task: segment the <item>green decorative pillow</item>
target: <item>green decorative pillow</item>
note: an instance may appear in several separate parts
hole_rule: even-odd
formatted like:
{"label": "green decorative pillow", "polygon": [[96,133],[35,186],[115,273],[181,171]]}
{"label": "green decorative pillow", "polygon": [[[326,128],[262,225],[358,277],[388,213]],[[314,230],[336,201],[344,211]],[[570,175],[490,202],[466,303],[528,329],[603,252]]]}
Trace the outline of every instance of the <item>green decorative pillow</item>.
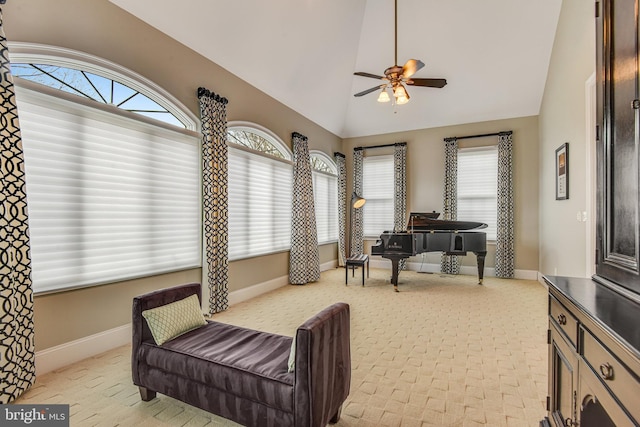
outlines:
{"label": "green decorative pillow", "polygon": [[166,305],[143,311],[142,315],[146,320],[157,346],[184,333],[206,324],[197,295],[194,294],[186,298]]}
{"label": "green decorative pillow", "polygon": [[295,366],[296,345],[296,336],[294,335],[292,343],[289,357],[288,362],[288,372],[290,373],[294,372]]}

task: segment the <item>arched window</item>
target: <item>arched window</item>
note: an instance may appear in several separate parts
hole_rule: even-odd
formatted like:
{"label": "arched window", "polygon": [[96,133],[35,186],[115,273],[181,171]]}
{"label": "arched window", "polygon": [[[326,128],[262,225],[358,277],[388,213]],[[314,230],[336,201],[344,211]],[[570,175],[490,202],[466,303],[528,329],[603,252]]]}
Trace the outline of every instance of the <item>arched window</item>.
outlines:
{"label": "arched window", "polygon": [[[17,73],[15,84],[25,161],[25,174],[28,198],[34,292],[38,293],[95,285],[201,266],[201,240],[199,154],[199,134],[195,133],[195,121],[190,119],[190,113],[173,104],[148,81],[104,60],[64,49],[18,45],[11,60],[18,59],[12,67]],[[72,92],[70,84],[82,78],[96,86],[95,96],[107,94],[99,89],[100,80],[91,76],[107,76],[115,93],[126,86],[136,93],[135,98],[154,100],[168,111],[181,113],[164,122]],[[35,80],[34,67],[20,64],[48,65],[39,68],[57,77],[58,86]],[[56,74],[54,68],[67,74],[69,78]],[[180,124],[171,123],[181,116]],[[126,85],[118,79],[124,75]]]}
{"label": "arched window", "polygon": [[292,154],[283,143],[278,140],[276,136],[267,131],[256,127],[257,125],[254,124],[249,126],[245,125],[236,125],[228,127],[228,142],[232,144],[241,145],[255,151],[260,152],[275,157],[288,160],[292,160]]}
{"label": "arched window", "polygon": [[334,242],[338,239],[337,175],[337,167],[332,159],[324,153],[316,150],[310,150],[310,157],[311,162],[316,220],[318,239],[318,244],[324,244]]}
{"label": "arched window", "polygon": [[112,106],[186,129],[195,131],[197,122],[190,112],[174,98],[162,89],[138,74],[103,59],[84,53],[62,48],[24,43],[10,43],[11,73],[15,77],[74,95],[96,103]]}
{"label": "arched window", "polygon": [[230,122],[228,126],[229,157],[228,182],[229,210],[229,259],[233,260],[282,251],[290,249],[291,232],[292,154],[285,144],[272,132],[253,123],[239,122]]}

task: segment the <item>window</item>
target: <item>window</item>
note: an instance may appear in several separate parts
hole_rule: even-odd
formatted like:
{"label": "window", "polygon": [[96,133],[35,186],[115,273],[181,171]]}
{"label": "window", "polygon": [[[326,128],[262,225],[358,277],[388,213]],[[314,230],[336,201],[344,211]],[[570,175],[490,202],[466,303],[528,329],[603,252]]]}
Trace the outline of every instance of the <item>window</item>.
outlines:
{"label": "window", "polygon": [[318,239],[318,244],[323,244],[337,241],[338,237],[337,202],[337,169],[332,159],[324,153],[317,151],[311,151],[310,154],[312,173],[316,220]]}
{"label": "window", "polygon": [[379,237],[384,231],[393,230],[394,226],[394,159],[393,155],[386,155],[382,156],[363,157],[363,196],[366,200],[364,207],[363,233],[365,237]]}
{"label": "window", "polygon": [[228,182],[229,202],[229,259],[233,260],[271,253],[290,249],[291,232],[292,156],[287,147],[272,132],[253,124],[245,124],[231,123],[228,128],[229,155]]}
{"label": "window", "polygon": [[256,129],[245,127],[234,127],[228,129],[229,142],[233,144],[244,146],[254,151],[263,153],[276,158],[291,160],[291,156],[287,154],[287,149],[267,134]]}
{"label": "window", "polygon": [[10,44],[11,72],[13,76],[77,96],[95,103],[107,105],[189,130],[197,130],[196,122],[190,112],[168,93],[147,79],[127,69],[103,59],[84,53],[63,48],[14,42]]}
{"label": "window", "polygon": [[497,227],[497,169],[498,151],[496,146],[477,148],[467,148],[459,149],[458,156],[458,182],[457,219],[463,221],[467,220],[486,223],[489,227],[485,229],[488,240],[495,240]]}
{"label": "window", "polygon": [[[16,82],[16,95],[24,150],[26,183],[28,200],[34,292],[44,292],[107,283],[200,266],[201,226],[200,214],[199,135],[184,128],[155,121],[59,89],[18,78]],[[47,58],[48,62],[55,65],[56,58]],[[117,77],[113,70],[107,70],[112,76]],[[195,121],[187,125],[195,128]],[[89,64],[94,71],[97,65]]]}

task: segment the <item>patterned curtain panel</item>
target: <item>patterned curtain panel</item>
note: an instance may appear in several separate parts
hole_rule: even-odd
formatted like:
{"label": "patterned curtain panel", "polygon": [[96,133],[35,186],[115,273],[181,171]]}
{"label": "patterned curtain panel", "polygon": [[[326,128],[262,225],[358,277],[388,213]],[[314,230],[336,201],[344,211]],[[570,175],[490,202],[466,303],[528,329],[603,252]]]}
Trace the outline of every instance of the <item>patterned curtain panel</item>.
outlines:
{"label": "patterned curtain panel", "polygon": [[513,151],[512,132],[503,132],[499,134],[498,151],[498,164],[497,197],[498,202],[497,211],[497,226],[496,249],[495,271],[496,277],[507,278],[514,278],[514,208],[512,174],[512,165]]}
{"label": "patterned curtain panel", "polygon": [[[351,195],[348,195],[347,200],[347,205],[351,215],[353,215],[351,223],[353,229],[350,229],[350,255],[357,255],[363,253],[363,209],[353,209],[351,205]],[[363,184],[363,150],[354,150],[353,155],[353,181],[354,191],[357,195],[362,196]]]}
{"label": "patterned curtain panel", "polygon": [[[400,231],[405,230],[406,226],[406,156],[406,143],[397,143],[394,148],[394,231]],[[401,259],[399,265],[399,269],[405,269],[406,265],[406,259]]]}
{"label": "patterned curtain panel", "polygon": [[338,199],[337,203],[338,207],[338,265],[342,267],[346,265],[346,246],[345,239],[347,197],[346,190],[347,185],[346,168],[346,161],[344,153],[335,152],[334,156],[338,171]]}
{"label": "patterned curtain panel", "polygon": [[[445,172],[444,195],[443,219],[453,220],[457,220],[457,162],[458,146],[457,139],[448,137],[445,141]],[[458,256],[442,254],[441,263],[441,272],[448,274],[459,274],[459,267]]]}
{"label": "patterned curtain panel", "polygon": [[2,97],[2,119],[0,123],[0,211],[0,277],[1,283],[0,298],[0,404],[5,404],[13,401],[35,383],[35,360],[33,310],[33,297],[31,277],[30,245],[22,143],[12,77],[10,73],[7,44],[2,23],[2,14],[0,9],[0,65]]}
{"label": "patterned curtain panel", "polygon": [[203,231],[204,235],[203,268],[203,274],[206,278],[209,295],[209,315],[228,309],[228,155],[226,106],[228,100],[203,88],[198,88],[198,95],[200,108],[202,135],[203,187],[202,191],[203,205]]}
{"label": "patterned curtain panel", "polygon": [[295,132],[292,135],[292,142],[294,159],[293,174],[292,222],[289,279],[290,284],[300,285],[320,280],[319,254],[311,166],[307,137]]}

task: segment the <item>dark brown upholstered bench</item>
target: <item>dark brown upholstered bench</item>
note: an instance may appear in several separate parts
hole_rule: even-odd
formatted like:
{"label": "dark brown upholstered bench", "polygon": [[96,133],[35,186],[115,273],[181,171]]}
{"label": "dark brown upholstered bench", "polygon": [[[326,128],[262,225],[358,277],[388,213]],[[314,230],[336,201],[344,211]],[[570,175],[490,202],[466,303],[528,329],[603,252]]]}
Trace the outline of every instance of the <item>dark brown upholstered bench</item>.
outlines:
{"label": "dark brown upholstered bench", "polygon": [[361,254],[357,255],[350,256],[346,261],[345,272],[345,286],[348,282],[348,275],[349,265],[352,269],[352,278],[355,274],[355,266],[362,266],[362,286],[364,286],[365,280],[364,274],[365,264],[367,269],[367,277],[369,277],[369,255],[365,254]]}
{"label": "dark brown upholstered bench", "polygon": [[[151,292],[133,299],[132,377],[144,402],[153,399],[160,393],[250,427],[324,427],[339,420],[341,408],[349,393],[351,376],[350,341],[350,309],[346,303],[335,303],[321,311],[299,326],[293,338],[213,321],[161,344],[157,345],[141,312],[177,301],[195,294],[201,301],[201,285],[194,283]],[[293,340],[295,340],[295,365],[292,372],[288,365]]]}

